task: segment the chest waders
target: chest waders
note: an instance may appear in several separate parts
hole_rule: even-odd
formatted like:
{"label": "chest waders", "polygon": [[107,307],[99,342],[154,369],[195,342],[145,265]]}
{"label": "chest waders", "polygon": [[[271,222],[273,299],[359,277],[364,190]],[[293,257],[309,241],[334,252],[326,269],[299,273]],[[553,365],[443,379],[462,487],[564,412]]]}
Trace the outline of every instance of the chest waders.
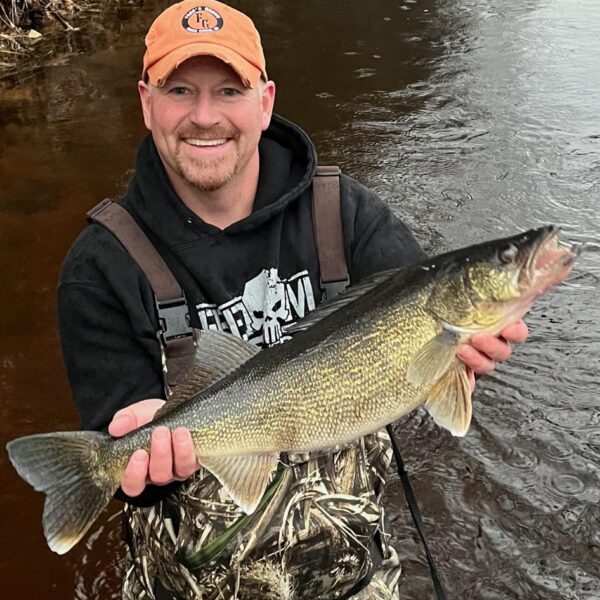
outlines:
{"label": "chest waders", "polygon": [[[117,203],[107,198],[87,213],[89,220],[102,225],[113,233],[146,275],[154,294],[158,324],[157,336],[161,347],[164,384],[167,398],[178,384],[185,381],[195,350],[195,337],[198,333],[190,324],[189,308],[183,291],[163,259],[129,212]],[[318,166],[313,182],[313,224],[320,271],[320,283],[323,300],[330,300],[344,290],[350,283],[344,251],[341,216],[340,171],[338,167]],[[349,536],[360,545],[369,544],[369,564],[359,570],[361,576],[328,597],[342,600],[352,597],[358,600],[397,599],[397,582],[401,571],[397,555],[388,544],[389,532],[385,531],[384,516],[373,510],[373,501],[379,503],[379,496],[364,505],[365,522],[371,525],[364,528],[365,537]],[[137,566],[137,578],[145,580],[143,589],[132,589],[129,596],[124,588],[124,597],[149,598],[164,600],[186,597],[211,599],[225,597],[219,585],[217,595],[206,594],[192,575],[212,560],[216,559],[248,524],[250,516],[243,516],[230,522],[199,551],[192,554],[177,553],[184,567],[179,575],[191,595],[175,595],[163,586],[143,557],[128,569],[127,578]],[[125,524],[134,561],[136,548],[132,533],[132,520],[145,521],[142,528],[161,526],[174,541],[189,515],[184,515],[175,502],[166,501],[159,503],[165,506],[159,511],[144,509],[126,508]],[[389,441],[384,433],[362,439],[360,452],[350,452],[350,460],[335,460],[349,452],[335,454],[333,461],[340,471],[360,470],[357,457],[367,457],[364,466],[383,482],[389,461]],[[268,532],[270,518],[277,509],[282,510],[283,481],[292,469],[280,470],[265,494],[257,513],[261,516],[251,529],[248,542],[236,559],[242,561]],[[425,547],[438,599],[444,600],[443,591],[423,534],[420,516],[390,425],[388,431],[413,518]],[[278,576],[282,580],[273,586],[284,588],[278,598],[305,597],[302,593],[295,597],[285,574],[267,573],[254,574],[257,581],[256,593],[260,593],[262,600],[271,600],[263,583]],[[337,568],[340,572],[334,576],[328,575],[332,589],[343,580],[346,565],[350,581],[359,559],[349,551]],[[319,471],[319,462],[300,457],[293,470],[301,473],[305,463],[302,482],[311,478],[310,465]],[[330,560],[327,536],[313,550]],[[307,551],[302,557],[307,560],[308,568],[318,572],[318,565],[309,563],[318,559],[314,552]],[[197,489],[214,487],[215,482],[205,477],[196,485]],[[380,526],[375,528],[374,540],[368,538],[374,521],[381,520]],[[329,525],[338,522],[343,528],[345,520],[334,515]],[[177,590],[178,586],[172,577],[167,577],[171,588]],[[192,522],[190,526],[211,528],[205,524]],[[330,470],[326,459],[321,459],[321,466]],[[380,567],[382,575],[373,575]],[[353,506],[348,509],[355,512],[357,507]],[[314,535],[310,542],[315,546]]]}

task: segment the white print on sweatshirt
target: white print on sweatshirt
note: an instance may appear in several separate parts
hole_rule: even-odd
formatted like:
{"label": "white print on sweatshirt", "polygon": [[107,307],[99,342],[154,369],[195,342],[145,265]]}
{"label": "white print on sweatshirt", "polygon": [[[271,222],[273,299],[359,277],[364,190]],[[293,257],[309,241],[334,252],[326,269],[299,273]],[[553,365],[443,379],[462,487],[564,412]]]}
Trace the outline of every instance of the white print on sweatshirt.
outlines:
{"label": "white print on sweatshirt", "polygon": [[285,327],[296,322],[315,308],[313,291],[308,272],[304,270],[285,280],[280,279],[276,268],[265,269],[245,284],[243,295],[234,298],[220,305],[203,303],[196,305],[202,330],[222,330],[229,331],[240,338],[258,345],[270,346],[285,341]]}

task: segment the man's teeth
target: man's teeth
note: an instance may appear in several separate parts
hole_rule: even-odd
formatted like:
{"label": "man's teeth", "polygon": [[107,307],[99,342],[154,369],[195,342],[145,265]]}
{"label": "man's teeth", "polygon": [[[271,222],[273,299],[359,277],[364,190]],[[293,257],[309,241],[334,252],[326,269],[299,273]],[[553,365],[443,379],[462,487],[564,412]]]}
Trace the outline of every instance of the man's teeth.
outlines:
{"label": "man's teeth", "polygon": [[193,139],[186,139],[187,143],[194,146],[203,147],[216,146],[224,144],[228,140],[224,139],[207,140]]}

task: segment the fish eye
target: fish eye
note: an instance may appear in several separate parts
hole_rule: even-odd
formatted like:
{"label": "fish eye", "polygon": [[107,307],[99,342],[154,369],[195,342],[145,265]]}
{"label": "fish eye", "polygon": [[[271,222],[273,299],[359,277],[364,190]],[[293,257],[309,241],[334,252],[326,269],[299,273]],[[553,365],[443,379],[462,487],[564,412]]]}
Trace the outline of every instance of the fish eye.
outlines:
{"label": "fish eye", "polygon": [[516,245],[511,243],[499,251],[498,257],[500,261],[506,264],[510,264],[517,258],[519,251],[518,247]]}

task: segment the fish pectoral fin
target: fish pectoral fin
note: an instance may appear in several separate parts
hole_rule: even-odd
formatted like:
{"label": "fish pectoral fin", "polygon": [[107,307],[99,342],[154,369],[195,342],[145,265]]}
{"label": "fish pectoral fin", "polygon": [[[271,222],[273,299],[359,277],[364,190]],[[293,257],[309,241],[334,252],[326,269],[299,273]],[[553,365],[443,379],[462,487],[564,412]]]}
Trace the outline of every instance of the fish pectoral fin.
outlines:
{"label": "fish pectoral fin", "polygon": [[456,359],[457,335],[445,329],[443,329],[437,336],[429,341],[413,358],[409,365],[407,372],[407,380],[410,384],[420,387],[431,384],[439,380],[449,369],[452,364]]}
{"label": "fish pectoral fin", "polygon": [[225,456],[206,458],[199,458],[202,465],[214,474],[238,506],[247,514],[252,514],[258,505],[273,474],[276,469],[280,454],[272,454],[237,456]]}
{"label": "fish pectoral fin", "polygon": [[464,436],[467,432],[470,424],[472,413],[472,403],[471,398],[472,394],[467,375],[465,366],[457,360],[455,366],[449,370],[446,374],[434,384],[430,390],[425,406],[436,423],[450,431],[455,436]]}

